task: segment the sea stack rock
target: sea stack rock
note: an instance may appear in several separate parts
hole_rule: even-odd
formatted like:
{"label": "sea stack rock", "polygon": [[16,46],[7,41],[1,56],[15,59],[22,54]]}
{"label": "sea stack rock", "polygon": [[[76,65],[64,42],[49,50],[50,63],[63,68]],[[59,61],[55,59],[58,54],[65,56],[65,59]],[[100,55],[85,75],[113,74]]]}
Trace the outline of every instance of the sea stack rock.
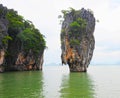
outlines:
{"label": "sea stack rock", "polygon": [[61,36],[61,46],[62,52],[61,56],[62,64],[68,64],[71,72],[86,72],[87,70],[88,65],[90,64],[91,58],[92,58],[95,44],[95,41],[93,33],[95,28],[95,18],[92,11],[89,9],[87,10],[83,8],[80,10],[74,10],[72,7],[69,11],[64,10],[61,12],[65,15],[63,17],[64,19],[62,23]]}
{"label": "sea stack rock", "polygon": [[0,5],[0,72],[9,71],[16,71],[33,70],[42,70],[43,60],[43,56],[44,50],[46,46],[46,41],[45,43],[44,37],[40,32],[38,29],[36,29],[32,22],[28,20],[26,20],[14,10],[13,9],[9,9],[5,7],[1,4]]}

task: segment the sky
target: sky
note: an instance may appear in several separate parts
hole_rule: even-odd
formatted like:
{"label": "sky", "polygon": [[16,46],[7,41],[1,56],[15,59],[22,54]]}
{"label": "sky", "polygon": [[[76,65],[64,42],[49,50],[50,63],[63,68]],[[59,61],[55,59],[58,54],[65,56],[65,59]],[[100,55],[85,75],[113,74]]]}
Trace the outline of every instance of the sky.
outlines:
{"label": "sky", "polygon": [[20,15],[24,16],[25,19],[32,21],[34,25],[38,28],[43,35],[45,35],[45,39],[47,43],[47,47],[49,47],[45,50],[44,57],[44,64],[47,65],[51,63],[54,63],[61,64],[61,60],[60,55],[61,57],[60,38],[60,32],[61,28],[60,21],[58,18],[58,15],[62,15],[61,10],[66,10],[70,7],[74,8],[74,9],[78,10],[84,7],[86,9],[91,9],[94,13],[95,18],[99,20],[99,23],[96,23],[94,34],[95,38],[95,48],[93,56],[91,63],[92,65],[101,64],[109,65],[114,64],[118,64],[120,65],[120,20],[120,0],[0,0],[0,4],[2,4],[8,8],[12,8],[17,11]]}

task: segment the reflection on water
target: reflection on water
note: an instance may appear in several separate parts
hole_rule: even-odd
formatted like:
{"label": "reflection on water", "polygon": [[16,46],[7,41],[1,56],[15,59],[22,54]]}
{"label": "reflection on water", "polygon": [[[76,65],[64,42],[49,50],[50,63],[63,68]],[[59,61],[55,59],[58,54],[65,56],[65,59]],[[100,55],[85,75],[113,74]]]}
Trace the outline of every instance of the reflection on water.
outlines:
{"label": "reflection on water", "polygon": [[44,68],[43,72],[38,71],[24,72],[12,72],[0,74],[0,98],[94,98],[93,96],[94,94],[92,82],[91,77],[86,73],[69,73],[69,69],[68,71],[67,67],[63,67],[59,66],[61,67],[48,67]]}
{"label": "reflection on water", "polygon": [[37,72],[33,71],[35,72],[16,72],[6,73],[0,74],[0,98],[43,98],[43,93],[42,95],[43,89],[42,84],[43,86],[42,72]]}
{"label": "reflection on water", "polygon": [[94,91],[93,89],[94,87],[92,83],[92,80],[89,74],[85,73],[69,73],[69,71],[66,67],[60,68],[62,67],[59,67],[55,69],[53,68],[49,68],[45,70],[44,69],[43,76],[44,77],[43,80],[44,82],[43,83],[44,87],[43,85],[43,93],[45,98],[94,98]]}
{"label": "reflection on water", "polygon": [[0,98],[120,98],[120,80],[119,76],[120,72],[120,68],[119,66],[107,67],[106,66],[100,67],[99,66],[93,67],[91,66],[88,71],[87,73],[70,73],[68,67],[64,66],[52,66],[48,67],[44,67],[44,68],[43,72],[38,71],[34,71],[28,72],[30,71],[24,72],[12,72],[4,73],[0,74]]}
{"label": "reflection on water", "polygon": [[69,70],[65,68],[67,67],[58,66],[54,67],[55,66],[49,66],[51,67],[47,66],[49,67],[44,68],[43,73],[43,92],[44,98],[60,98],[61,94],[60,90],[61,92],[61,88],[62,80],[64,75],[68,75],[69,77]]}
{"label": "reflection on water", "polygon": [[70,74],[63,76],[61,88],[61,98],[94,98],[94,92],[93,87],[94,89],[92,82],[91,78],[90,78],[89,74],[85,73],[70,73]]}

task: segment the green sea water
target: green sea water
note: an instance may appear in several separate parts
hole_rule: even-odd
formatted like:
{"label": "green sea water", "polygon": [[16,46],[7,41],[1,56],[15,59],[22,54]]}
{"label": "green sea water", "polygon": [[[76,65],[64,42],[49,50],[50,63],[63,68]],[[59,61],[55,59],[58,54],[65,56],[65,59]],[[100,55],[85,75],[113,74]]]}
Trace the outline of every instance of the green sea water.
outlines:
{"label": "green sea water", "polygon": [[119,79],[120,71],[120,66],[89,66],[88,71],[87,73],[70,73],[68,67],[66,66],[44,66],[43,71],[35,71],[15,72],[11,72],[1,73],[0,76],[0,98],[120,98],[120,77]]}

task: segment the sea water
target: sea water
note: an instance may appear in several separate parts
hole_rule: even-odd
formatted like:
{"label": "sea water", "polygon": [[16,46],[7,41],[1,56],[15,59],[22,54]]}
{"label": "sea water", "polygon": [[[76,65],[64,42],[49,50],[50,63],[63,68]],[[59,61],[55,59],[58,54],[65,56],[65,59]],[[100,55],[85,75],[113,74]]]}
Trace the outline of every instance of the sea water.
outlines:
{"label": "sea water", "polygon": [[105,65],[98,66],[94,66],[90,65],[87,73],[75,73],[77,72],[71,73],[70,74],[68,66],[45,66],[43,67],[43,71],[33,71],[15,72],[11,72],[1,73],[0,76],[0,98],[120,98],[120,66],[115,66],[117,65],[111,66],[103,66]]}

